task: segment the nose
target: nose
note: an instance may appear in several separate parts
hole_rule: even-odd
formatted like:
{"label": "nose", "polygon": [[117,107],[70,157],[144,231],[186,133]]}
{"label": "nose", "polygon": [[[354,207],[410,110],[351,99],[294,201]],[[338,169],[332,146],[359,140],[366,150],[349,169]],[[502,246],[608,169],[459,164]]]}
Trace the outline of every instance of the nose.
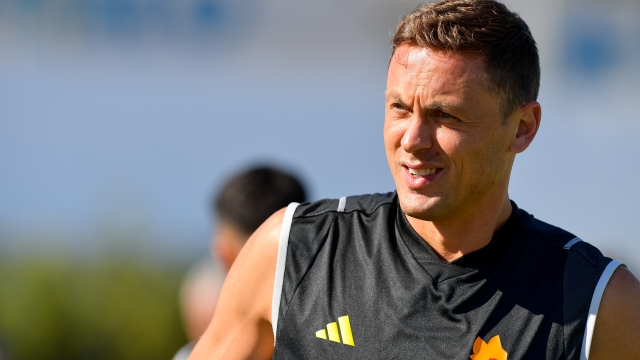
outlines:
{"label": "nose", "polygon": [[407,153],[414,153],[420,150],[433,148],[433,142],[432,125],[426,117],[416,112],[409,120],[408,118],[409,123],[405,131],[401,140],[401,146]]}

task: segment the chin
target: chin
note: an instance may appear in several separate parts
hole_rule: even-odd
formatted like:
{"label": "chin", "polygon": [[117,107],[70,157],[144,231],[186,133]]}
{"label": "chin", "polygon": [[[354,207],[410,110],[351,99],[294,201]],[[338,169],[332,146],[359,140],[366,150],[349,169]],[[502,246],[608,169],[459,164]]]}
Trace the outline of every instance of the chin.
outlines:
{"label": "chin", "polygon": [[442,218],[445,212],[445,207],[442,201],[439,197],[430,197],[419,194],[404,194],[398,193],[400,206],[403,212],[408,216],[422,220],[429,221],[433,221]]}

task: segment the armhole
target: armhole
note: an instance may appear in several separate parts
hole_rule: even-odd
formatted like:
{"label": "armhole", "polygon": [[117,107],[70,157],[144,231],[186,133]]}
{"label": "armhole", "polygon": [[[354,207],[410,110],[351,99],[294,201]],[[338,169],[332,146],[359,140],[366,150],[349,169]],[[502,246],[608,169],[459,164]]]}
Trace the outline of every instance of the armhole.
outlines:
{"label": "armhole", "polygon": [[600,303],[605,289],[611,277],[619,265],[626,266],[624,262],[616,260],[612,260],[606,267],[599,279],[593,294],[588,315],[583,338],[580,360],[588,360],[594,328]]}
{"label": "armhole", "polygon": [[279,241],[274,286],[272,301],[272,316],[271,320],[274,337],[274,345],[275,343],[281,296],[283,284],[289,237],[293,217],[295,210],[299,204],[294,202],[288,205],[284,215]]}
{"label": "armhole", "polygon": [[582,241],[582,239],[578,237],[576,237],[564,245],[564,249],[569,249],[574,245]]}

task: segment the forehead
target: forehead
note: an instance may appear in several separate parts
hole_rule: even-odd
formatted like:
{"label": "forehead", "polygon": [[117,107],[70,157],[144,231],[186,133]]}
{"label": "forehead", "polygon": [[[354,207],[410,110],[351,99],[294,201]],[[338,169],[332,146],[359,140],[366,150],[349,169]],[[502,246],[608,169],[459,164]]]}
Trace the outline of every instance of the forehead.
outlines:
{"label": "forehead", "polygon": [[471,92],[486,90],[484,83],[485,70],[482,57],[468,57],[457,53],[449,52],[422,47],[404,45],[397,48],[391,60],[389,67],[387,86],[388,90],[398,91],[407,95],[418,92],[433,95],[453,95],[464,96]]}

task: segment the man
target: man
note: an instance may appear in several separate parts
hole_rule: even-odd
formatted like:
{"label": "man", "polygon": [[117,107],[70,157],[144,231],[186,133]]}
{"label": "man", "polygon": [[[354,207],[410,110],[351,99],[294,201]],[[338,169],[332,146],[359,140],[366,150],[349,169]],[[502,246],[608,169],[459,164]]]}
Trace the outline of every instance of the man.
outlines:
{"label": "man", "polygon": [[640,283],[626,268],[568,232],[539,221],[508,199],[508,183],[515,156],[527,148],[537,133],[541,117],[541,105],[536,102],[540,76],[537,47],[524,20],[493,0],[448,0],[422,6],[402,19],[392,40],[393,49],[388,71],[384,134],[387,157],[396,186],[396,193],[358,196],[288,207],[276,213],[252,235],[225,283],[215,318],[196,348],[192,359],[414,359],[640,359]]}
{"label": "man", "polygon": [[306,202],[306,192],[301,182],[295,176],[277,168],[266,166],[257,166],[238,173],[227,181],[212,202],[212,210],[217,216],[217,230],[212,238],[211,246],[212,254],[217,255],[222,261],[225,268],[229,269],[252,233],[268,218],[276,211],[292,202]]}
{"label": "man", "polygon": [[189,356],[195,344],[205,331],[211,321],[215,312],[216,306],[228,269],[224,269],[221,265],[219,261],[214,261],[211,257],[207,257],[192,265],[185,276],[180,287],[179,301],[183,327],[189,343],[185,345],[174,355],[173,360],[186,360]]}
{"label": "man", "polygon": [[184,328],[191,343],[186,345],[174,356],[174,360],[187,358],[195,343],[205,331],[215,312],[219,294],[226,273],[251,234],[273,213],[292,202],[304,202],[306,198],[305,190],[301,182],[294,176],[282,170],[267,166],[260,166],[247,169],[231,177],[213,197],[212,210],[216,220],[216,230],[211,240],[211,251],[214,259],[220,259],[222,263],[213,262],[211,257],[194,265],[185,277],[181,289],[180,299]]}

